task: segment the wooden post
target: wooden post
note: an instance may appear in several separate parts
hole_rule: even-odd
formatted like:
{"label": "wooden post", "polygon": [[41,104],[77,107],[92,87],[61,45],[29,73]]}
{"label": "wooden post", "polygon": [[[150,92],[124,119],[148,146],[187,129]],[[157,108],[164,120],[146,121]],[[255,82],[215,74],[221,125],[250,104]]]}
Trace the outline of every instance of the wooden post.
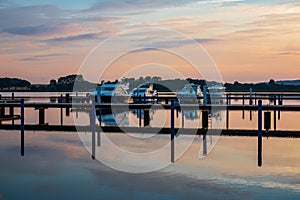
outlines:
{"label": "wooden post", "polygon": [[65,97],[65,101],[66,103],[70,103],[70,94],[68,93],[66,93]]}
{"label": "wooden post", "polygon": [[1,115],[0,116],[5,116],[6,115],[5,112],[5,107],[3,105],[0,109],[1,111]]}
{"label": "wooden post", "polygon": [[[229,127],[229,111],[227,106],[226,108],[226,127],[227,131]],[[226,103],[228,107],[229,100],[228,97],[228,93],[226,96],[227,101],[226,99]]]}
{"label": "wooden post", "polygon": [[[10,109],[10,116],[13,116],[14,114],[14,107],[11,106]],[[12,93],[12,97],[11,100],[14,100],[14,93]]]}
{"label": "wooden post", "polygon": [[39,108],[39,125],[44,125],[45,123],[45,109],[43,108]]}
{"label": "wooden post", "polygon": [[229,94],[226,94],[226,105],[229,105]]}
{"label": "wooden post", "polygon": [[[70,103],[70,97],[69,93],[66,93],[65,97],[65,101],[66,103]],[[67,105],[66,110],[66,116],[69,116],[70,114],[70,109]]]}
{"label": "wooden post", "polygon": [[203,135],[203,156],[207,156],[207,136],[206,131]]}
{"label": "wooden post", "polygon": [[[274,109],[274,131],[276,131],[276,109]],[[276,96],[274,96],[274,104],[276,107]]]}
{"label": "wooden post", "polygon": [[98,128],[97,137],[97,146],[101,146],[101,134],[99,129]]}
{"label": "wooden post", "polygon": [[21,132],[21,152],[20,150],[21,156],[24,156],[24,99],[21,99],[21,103],[20,108],[21,106],[21,113],[20,111],[21,117],[21,128],[20,126]]}
{"label": "wooden post", "polygon": [[[60,118],[61,126],[63,126],[63,108],[61,105],[60,112]],[[63,101],[63,96],[61,93],[60,100],[59,102],[62,103]]]}
{"label": "wooden post", "polygon": [[252,88],[251,86],[250,91],[249,104],[249,105],[253,105],[252,94]]}
{"label": "wooden post", "polygon": [[92,159],[95,160],[96,148],[95,141],[96,143],[95,130],[96,130],[95,123],[96,114],[95,107],[95,102],[93,98],[92,103],[91,116],[91,120],[92,136]]}
{"label": "wooden post", "polygon": [[[3,113],[4,107],[0,107],[0,117],[4,116],[3,115]],[[0,95],[0,101],[2,98],[1,93]],[[2,124],[2,121],[0,121],[0,124]]]}
{"label": "wooden post", "polygon": [[[250,88],[250,94],[249,101],[249,105],[252,105],[253,104],[252,97],[252,88]],[[252,121],[252,115],[253,117],[252,112],[252,110],[249,111],[250,115],[250,121]]]}
{"label": "wooden post", "polygon": [[[79,103],[78,92],[77,90],[75,93],[76,94],[76,98],[75,103]],[[76,110],[76,119],[78,119],[78,107]],[[72,100],[72,102],[73,102],[73,101]]]}
{"label": "wooden post", "polygon": [[271,127],[271,112],[267,111],[265,112],[264,113],[264,129],[267,131],[269,131]]}
{"label": "wooden post", "polygon": [[100,108],[99,113],[99,124],[101,128],[102,122],[102,108]]}
{"label": "wooden post", "polygon": [[[281,95],[278,95],[278,105],[282,105],[282,102]],[[278,111],[278,120],[280,120],[281,115],[280,108]]]}
{"label": "wooden post", "polygon": [[262,102],[260,99],[258,102],[258,166],[261,167],[262,165]]}
{"label": "wooden post", "polygon": [[228,131],[229,127],[229,111],[227,107],[226,112],[226,128]]}
{"label": "wooden post", "polygon": [[171,125],[170,123],[171,127],[170,126],[171,130],[171,162],[173,162],[173,164],[175,160],[174,151],[174,144],[175,146],[174,142],[175,130],[174,123],[175,125],[174,120],[174,100],[172,100],[171,103]]}
{"label": "wooden post", "polygon": [[148,126],[150,123],[150,116],[149,109],[144,109],[144,127]]}
{"label": "wooden post", "polygon": [[[245,105],[245,98],[243,93],[242,98],[242,105],[244,106]],[[245,115],[244,107],[243,108],[242,113],[242,119],[244,119]]]}
{"label": "wooden post", "polygon": [[138,109],[139,115],[138,114],[139,118],[139,127],[141,127],[142,113],[141,109],[142,108]]}
{"label": "wooden post", "polygon": [[203,110],[202,113],[202,127],[203,129],[207,129],[208,127],[208,111],[207,110]]}
{"label": "wooden post", "polygon": [[[181,108],[182,114],[182,120],[181,125],[182,123],[182,128],[184,128],[184,110],[185,109]],[[184,97],[182,94],[181,99],[182,104],[184,104]]]}

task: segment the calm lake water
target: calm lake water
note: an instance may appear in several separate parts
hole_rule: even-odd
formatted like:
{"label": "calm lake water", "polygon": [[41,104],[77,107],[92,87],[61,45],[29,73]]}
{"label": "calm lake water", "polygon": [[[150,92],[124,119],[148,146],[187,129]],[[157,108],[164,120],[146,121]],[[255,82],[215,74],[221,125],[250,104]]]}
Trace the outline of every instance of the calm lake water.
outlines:
{"label": "calm lake water", "polygon": [[[207,156],[199,159],[203,146],[203,137],[192,138],[192,144],[176,162],[156,171],[145,173],[125,173],[108,167],[96,160],[91,159],[90,141],[84,141],[83,136],[92,137],[90,132],[79,133],[32,131],[25,131],[25,157],[20,157],[20,131],[0,130],[0,199],[92,199],[285,199],[300,199],[300,138],[263,138],[263,167],[257,167],[257,137],[232,137],[220,136]],[[124,134],[108,133],[109,137],[126,151],[142,152],[154,147],[142,142],[126,138]],[[257,113],[254,112],[252,122],[249,118],[250,113],[245,111],[245,119],[242,119],[242,112],[230,112],[230,128],[243,128],[252,129],[257,127]],[[278,129],[287,130],[299,130],[299,113],[283,112],[278,123]],[[136,126],[138,122],[138,114],[133,112],[117,113],[113,116],[118,118],[117,122],[129,126]],[[150,114],[152,126],[169,124],[169,115],[163,111],[153,110]],[[89,114],[79,111],[77,120],[72,114],[68,117],[64,115],[64,124],[73,125],[75,121],[85,125],[89,123]],[[51,125],[60,123],[60,109],[48,109],[46,113],[46,121]],[[196,126],[201,117],[200,113],[185,112],[186,126]],[[38,124],[38,111],[31,109],[25,109],[25,123]],[[121,158],[113,152],[107,151],[105,156],[115,162],[131,162]],[[162,135],[152,140],[157,146],[169,140],[169,135]],[[176,119],[176,126],[181,127],[181,111]],[[102,116],[107,118],[102,122],[109,125],[112,116]],[[212,124],[217,124],[220,120],[216,117]],[[210,147],[210,141],[216,138],[208,138],[208,146]],[[160,162],[160,157],[150,162]],[[187,140],[194,136],[185,136]],[[222,113],[219,117],[224,117]]]}

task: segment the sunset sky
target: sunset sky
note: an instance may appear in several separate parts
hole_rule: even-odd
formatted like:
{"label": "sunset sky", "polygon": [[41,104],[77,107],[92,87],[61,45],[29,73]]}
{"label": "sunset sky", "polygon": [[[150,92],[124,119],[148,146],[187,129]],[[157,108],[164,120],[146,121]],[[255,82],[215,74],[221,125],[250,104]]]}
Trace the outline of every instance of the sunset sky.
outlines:
{"label": "sunset sky", "polygon": [[[250,82],[267,81],[272,78],[277,80],[290,79],[300,79],[300,5],[299,0],[170,0],[44,0],[0,0],[0,56],[1,66],[0,77],[17,77],[26,79],[34,83],[48,83],[50,79],[78,72],[80,66],[84,59],[95,46],[107,38],[123,31],[145,27],[159,27],[171,29],[181,32],[194,39],[204,47],[217,66],[224,81],[231,82],[235,81]],[[182,41],[177,41],[176,45],[189,49],[188,44]],[[183,63],[175,67],[179,72],[186,69]],[[133,65],[136,61],[131,62],[128,58],[125,65]],[[149,41],[149,38],[143,38],[144,41]],[[123,64],[119,63],[115,69]],[[137,53],[142,57],[141,52]]]}

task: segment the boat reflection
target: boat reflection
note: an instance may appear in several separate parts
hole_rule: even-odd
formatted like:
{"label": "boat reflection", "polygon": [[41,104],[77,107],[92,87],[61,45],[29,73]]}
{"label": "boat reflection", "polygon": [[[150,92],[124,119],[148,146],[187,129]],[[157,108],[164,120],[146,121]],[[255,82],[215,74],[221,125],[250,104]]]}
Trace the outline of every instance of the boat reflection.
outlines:
{"label": "boat reflection", "polygon": [[97,115],[96,114],[97,119],[101,124],[109,126],[128,126],[129,124],[129,111],[125,111],[117,112],[113,110],[109,110],[106,109],[102,110],[98,110]]}
{"label": "boat reflection", "polygon": [[184,110],[182,113],[185,119],[191,120],[195,120],[200,118],[199,115],[199,111],[197,110]]}

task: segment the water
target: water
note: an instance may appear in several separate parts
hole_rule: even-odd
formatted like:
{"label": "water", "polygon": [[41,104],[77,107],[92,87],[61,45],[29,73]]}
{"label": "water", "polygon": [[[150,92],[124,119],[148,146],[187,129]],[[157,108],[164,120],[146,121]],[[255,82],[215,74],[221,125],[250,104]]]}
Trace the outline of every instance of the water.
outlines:
{"label": "water", "polygon": [[105,166],[99,162],[92,160],[89,153],[85,150],[76,134],[36,132],[26,131],[26,145],[24,158],[19,156],[19,131],[5,131],[1,130],[0,141],[0,158],[1,162],[0,169],[0,192],[3,199],[51,199],[58,198],[67,199],[71,198],[80,199],[179,199],[278,199],[286,198],[291,199],[299,199],[300,193],[300,170],[299,161],[300,139],[274,138],[264,139],[264,159],[262,168],[256,167],[256,138],[244,137],[221,137],[213,151],[204,159],[199,160],[197,156],[199,149],[199,143],[195,142],[184,155],[175,163],[161,170],[144,174],[133,174],[116,171]]}
{"label": "water", "polygon": [[[203,146],[202,137],[196,137],[188,149],[175,163],[156,171],[138,174],[121,172],[110,168],[98,161],[91,159],[90,149],[84,147],[80,138],[83,134],[90,138],[91,133],[69,133],[65,132],[25,131],[25,157],[20,157],[20,131],[0,130],[0,199],[51,199],[58,198],[67,199],[71,198],[76,199],[284,199],[300,199],[300,138],[263,138],[263,167],[257,167],[257,137],[237,137],[221,136],[212,150],[206,157],[199,159],[199,155],[202,151]],[[110,138],[119,145],[126,150],[136,152],[145,152],[154,147],[138,140],[129,140],[123,134],[111,133]],[[242,112],[232,111],[230,115],[230,128],[241,128],[252,129],[257,127],[257,113],[254,112],[252,122],[249,118],[250,113],[245,111],[245,120],[242,119]],[[281,119],[277,121],[278,129],[289,130],[300,130],[298,121],[300,115],[296,112],[281,112]],[[169,125],[169,114],[164,111],[154,110],[149,115],[153,117],[150,126]],[[118,116],[119,121],[128,126],[137,126],[139,121],[136,113],[130,112]],[[60,123],[60,109],[47,109],[46,114],[46,121],[51,125]],[[25,108],[25,123],[38,124],[38,110]],[[201,120],[201,113],[191,113],[185,115],[186,126],[196,125]],[[169,140],[168,134],[155,138],[149,138],[154,145],[160,145]],[[84,125],[89,123],[89,113],[79,112],[77,121]],[[73,126],[76,115],[67,117],[64,113],[64,124]],[[116,162],[122,159],[108,150],[105,155]],[[181,127],[181,111],[177,118],[175,113],[176,126]],[[218,123],[217,119],[212,123]],[[211,144],[208,138],[208,146]],[[20,111],[16,109],[16,114]],[[194,136],[184,136],[188,138]],[[159,158],[155,161],[159,163]],[[100,154],[97,150],[96,155]]]}

